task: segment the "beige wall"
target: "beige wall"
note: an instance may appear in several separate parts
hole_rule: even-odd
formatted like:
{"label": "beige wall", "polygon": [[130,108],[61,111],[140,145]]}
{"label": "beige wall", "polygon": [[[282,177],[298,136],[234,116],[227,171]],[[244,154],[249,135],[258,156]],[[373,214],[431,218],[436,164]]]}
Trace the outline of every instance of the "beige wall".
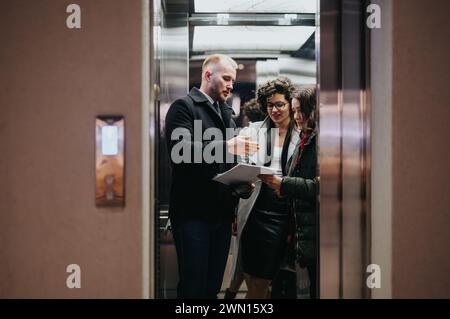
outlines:
{"label": "beige wall", "polygon": [[394,0],[393,5],[393,134],[393,213],[392,294],[394,298],[450,297],[450,178],[449,174],[450,152],[449,146],[450,130],[450,72],[448,59],[450,55],[448,16],[450,5],[449,0],[435,0],[428,2],[420,0]]}
{"label": "beige wall", "polygon": [[[141,153],[141,35],[142,13],[141,0],[79,0],[73,1],[51,0],[5,0],[0,3],[0,144],[1,148],[0,165],[0,297],[57,297],[61,298],[84,297],[138,297],[142,296]],[[122,209],[97,209],[94,200],[94,121],[97,114],[124,114],[126,121],[126,207]],[[82,12],[82,30],[66,29],[66,6],[71,3],[80,4]],[[81,265],[82,288],[70,290],[66,286],[66,266],[73,263]]]}

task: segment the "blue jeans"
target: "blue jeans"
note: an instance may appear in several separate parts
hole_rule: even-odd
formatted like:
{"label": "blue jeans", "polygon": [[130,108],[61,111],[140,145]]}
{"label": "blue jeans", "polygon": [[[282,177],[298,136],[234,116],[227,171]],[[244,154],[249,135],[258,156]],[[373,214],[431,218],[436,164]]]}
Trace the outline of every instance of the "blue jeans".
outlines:
{"label": "blue jeans", "polygon": [[179,281],[177,289],[178,298],[201,298],[216,299],[217,295],[220,291],[227,260],[229,251],[231,236],[231,222],[212,222],[197,220],[184,220],[181,218],[173,218],[171,221],[177,254],[178,262]]}

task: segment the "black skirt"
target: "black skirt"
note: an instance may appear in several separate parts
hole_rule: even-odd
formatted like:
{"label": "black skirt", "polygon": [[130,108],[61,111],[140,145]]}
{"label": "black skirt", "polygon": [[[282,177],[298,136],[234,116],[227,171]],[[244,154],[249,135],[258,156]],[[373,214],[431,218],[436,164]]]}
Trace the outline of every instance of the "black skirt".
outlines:
{"label": "black skirt", "polygon": [[288,207],[285,199],[281,199],[275,194],[274,190],[263,184],[262,188],[254,207],[250,214],[241,236],[242,264],[244,272],[255,277],[272,280],[280,267],[287,247],[288,213]]}

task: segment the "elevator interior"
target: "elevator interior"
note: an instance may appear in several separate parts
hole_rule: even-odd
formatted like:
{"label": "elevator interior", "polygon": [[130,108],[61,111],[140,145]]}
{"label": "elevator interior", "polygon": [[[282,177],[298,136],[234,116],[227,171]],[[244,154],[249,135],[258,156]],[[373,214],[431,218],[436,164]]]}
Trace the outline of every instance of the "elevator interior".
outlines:
{"label": "elevator interior", "polygon": [[[157,209],[159,229],[157,256],[157,298],[174,298],[177,280],[176,257],[167,218],[170,175],[170,161],[164,147],[165,143],[163,133],[165,115],[170,105],[175,99],[184,95],[194,86],[199,87],[201,76],[201,65],[206,55],[213,53],[223,53],[232,56],[239,65],[236,84],[233,91],[233,95],[227,102],[235,110],[237,125],[245,125],[242,110],[243,104],[254,97],[257,86],[280,75],[289,77],[295,85],[316,84],[315,46],[316,14],[316,0],[299,4],[295,1],[286,2],[282,5],[275,5],[269,1],[259,4],[254,1],[230,1],[225,3],[217,1],[204,1],[178,2],[170,1],[156,2],[154,36],[161,41],[154,43],[156,56],[161,64],[157,81],[159,88],[159,130],[161,138],[159,144]],[[224,280],[224,286],[229,283],[228,268]]]}
{"label": "elevator interior", "polygon": [[[348,87],[343,87],[343,77],[347,67],[356,68],[364,63],[360,55],[350,55],[364,47],[360,33],[357,37],[345,37],[346,31],[340,24],[345,15],[349,15],[347,28],[360,23],[362,4],[355,0],[339,2],[331,0],[275,1],[259,1],[153,0],[152,5],[152,44],[151,79],[154,94],[156,138],[155,222],[158,230],[155,234],[155,298],[176,298],[177,270],[175,249],[168,219],[170,177],[170,159],[167,153],[164,131],[165,116],[170,104],[178,98],[187,94],[193,86],[199,87],[201,76],[201,63],[208,54],[219,53],[230,55],[238,62],[237,81],[228,103],[235,110],[238,126],[246,123],[242,113],[242,104],[254,97],[257,86],[278,76],[288,76],[296,86],[318,84],[319,89],[320,121],[319,144],[323,145],[319,156],[321,185],[320,204],[320,264],[319,277],[320,297],[365,297],[366,293],[363,287],[363,267],[367,253],[365,240],[367,224],[365,206],[368,200],[365,196],[367,179],[367,132],[364,104],[364,90],[361,79],[346,76]],[[224,280],[223,289],[229,284],[228,264]],[[346,39],[348,47],[347,54],[342,50],[341,43]],[[348,214],[343,214],[343,207],[348,210]],[[351,103],[346,107],[346,100]]]}

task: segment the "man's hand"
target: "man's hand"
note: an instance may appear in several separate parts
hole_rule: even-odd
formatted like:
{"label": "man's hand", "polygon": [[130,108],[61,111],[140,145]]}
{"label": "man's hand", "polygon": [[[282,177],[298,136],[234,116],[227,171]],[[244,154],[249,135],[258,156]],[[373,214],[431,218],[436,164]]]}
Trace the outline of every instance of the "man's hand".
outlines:
{"label": "man's hand", "polygon": [[280,192],[280,190],[282,179],[281,177],[274,175],[258,175],[258,179],[259,178],[266,184],[271,188],[275,190],[276,194],[280,197],[281,197]]}
{"label": "man's hand", "polygon": [[242,157],[247,156],[253,155],[255,153],[259,150],[259,146],[256,142],[251,142],[249,136],[238,136],[227,141],[228,148],[228,152],[232,154],[242,156]]}
{"label": "man's hand", "polygon": [[251,195],[255,187],[255,184],[245,183],[243,184],[239,184],[231,185],[232,189],[232,194],[237,197],[244,199],[248,199]]}

